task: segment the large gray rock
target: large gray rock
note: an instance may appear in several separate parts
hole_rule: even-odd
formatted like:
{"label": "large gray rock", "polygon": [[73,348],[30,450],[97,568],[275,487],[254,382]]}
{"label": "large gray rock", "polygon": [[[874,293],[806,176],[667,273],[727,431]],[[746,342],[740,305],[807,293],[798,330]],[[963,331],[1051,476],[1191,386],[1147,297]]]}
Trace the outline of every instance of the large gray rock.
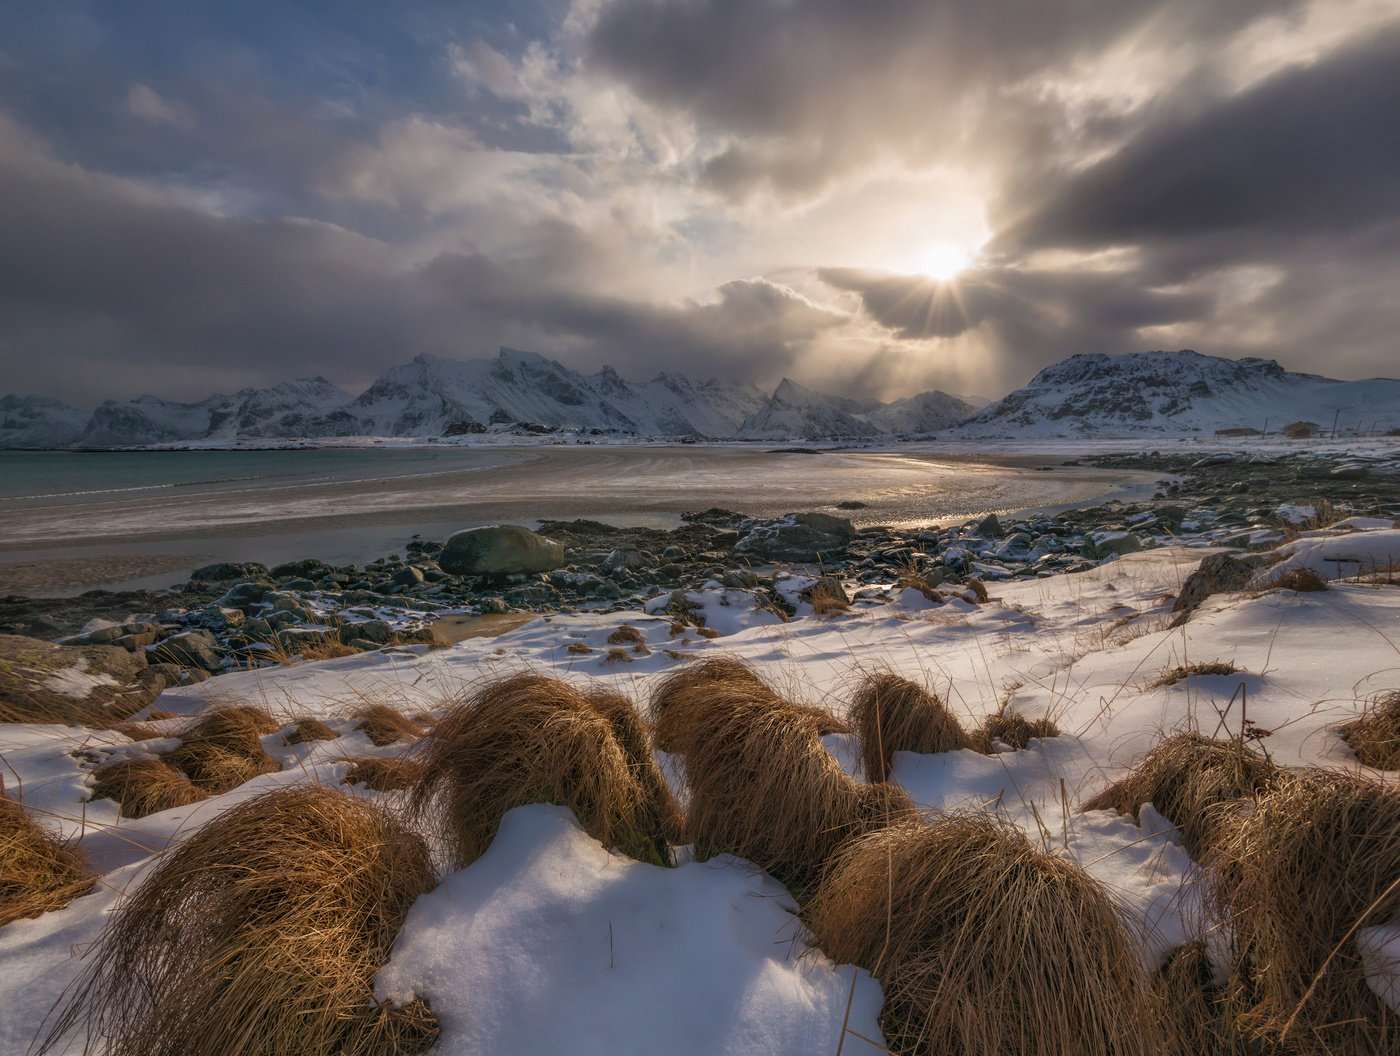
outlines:
{"label": "large gray rock", "polygon": [[146,655],[109,644],[64,646],[22,636],[0,635],[0,722],[80,722],[99,725],[124,717],[150,701],[152,694],[136,682],[146,665]]}
{"label": "large gray rock", "polygon": [[494,525],[460,531],[450,537],[439,558],[439,565],[445,571],[455,575],[505,575],[519,573],[527,574],[550,571],[564,564],[565,552],[562,545],[525,528],[513,525]]}
{"label": "large gray rock", "polygon": [[735,547],[736,552],[754,555],[769,561],[794,561],[809,562],[842,552],[856,538],[856,532],[849,519],[818,513],[795,513],[754,527]]}
{"label": "large gray rock", "polygon": [[1212,594],[1232,592],[1244,589],[1263,560],[1259,555],[1237,555],[1226,553],[1216,553],[1205,558],[1197,570],[1191,573],[1185,580],[1173,610],[1182,614],[1172,625],[1179,625]]}
{"label": "large gray rock", "polygon": [[186,668],[198,668],[213,673],[221,671],[224,663],[215,651],[213,638],[205,631],[195,630],[176,635],[151,648],[151,660],[158,663],[170,663]]}

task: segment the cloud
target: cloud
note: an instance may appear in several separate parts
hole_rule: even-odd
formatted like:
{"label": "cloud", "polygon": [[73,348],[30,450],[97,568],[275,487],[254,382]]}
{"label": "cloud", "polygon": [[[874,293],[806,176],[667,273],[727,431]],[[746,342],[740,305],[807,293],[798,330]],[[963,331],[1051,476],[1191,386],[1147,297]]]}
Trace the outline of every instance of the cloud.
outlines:
{"label": "cloud", "polygon": [[1400,32],[1390,32],[1339,51],[1312,66],[1287,68],[1211,109],[1159,122],[1111,157],[1069,178],[999,240],[1008,246],[1091,245],[1175,239],[1228,230],[1264,230],[1300,235],[1346,232],[1400,215],[1400,96]]}
{"label": "cloud", "polygon": [[58,163],[12,126],[0,125],[0,291],[0,329],[7,388],[43,392],[88,405],[103,397],[155,393],[201,399],[218,383],[271,384],[292,375],[322,374],[350,388],[366,385],[383,370],[420,352],[463,358],[492,354],[502,342],[559,351],[639,377],[665,369],[739,375],[786,369],[818,336],[848,321],[847,315],[818,306],[792,290],[763,278],[726,282],[710,302],[647,299],[591,292],[575,273],[607,256],[591,249],[590,234],[555,222],[540,230],[537,252],[502,261],[470,252],[443,252],[419,267],[406,263],[388,245],[329,224],[297,219],[254,221],[215,216],[175,204],[139,185]]}
{"label": "cloud", "polygon": [[190,109],[181,103],[168,101],[146,85],[134,82],[129,87],[126,99],[126,108],[133,114],[153,122],[164,122],[185,130],[195,127],[196,121]]}

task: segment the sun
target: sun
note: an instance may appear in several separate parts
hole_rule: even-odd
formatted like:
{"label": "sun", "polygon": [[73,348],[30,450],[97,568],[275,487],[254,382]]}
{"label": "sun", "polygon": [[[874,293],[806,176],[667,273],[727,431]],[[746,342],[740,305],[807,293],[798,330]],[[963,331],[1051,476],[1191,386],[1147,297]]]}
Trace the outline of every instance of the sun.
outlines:
{"label": "sun", "polygon": [[944,282],[951,280],[970,265],[972,256],[966,251],[950,241],[937,241],[923,248],[915,258],[915,265],[919,273],[937,281]]}

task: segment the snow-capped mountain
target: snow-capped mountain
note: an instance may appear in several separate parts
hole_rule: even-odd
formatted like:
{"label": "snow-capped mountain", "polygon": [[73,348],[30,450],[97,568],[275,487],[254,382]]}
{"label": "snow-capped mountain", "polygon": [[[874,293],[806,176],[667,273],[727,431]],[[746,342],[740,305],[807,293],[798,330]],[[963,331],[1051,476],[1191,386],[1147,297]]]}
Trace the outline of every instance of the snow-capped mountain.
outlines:
{"label": "snow-capped mountain", "polygon": [[1287,372],[1275,361],[1251,357],[1232,360],[1186,351],[1079,355],[1042,370],[1026,387],[1016,391],[967,420],[957,431],[964,437],[1026,436],[1033,437],[1152,434],[1214,433],[1218,429],[1249,428],[1277,430],[1294,421],[1313,422],[1328,430],[1336,420],[1338,430],[1382,430],[1400,425],[1400,380],[1384,379],[1344,382],[1309,374]]}
{"label": "snow-capped mountain", "polygon": [[748,383],[714,380],[699,384],[679,374],[663,374],[643,386],[625,381],[608,365],[594,375],[584,375],[537,354],[502,348],[497,358],[457,361],[420,354],[410,363],[391,369],[344,409],[359,421],[362,435],[441,435],[448,426],[469,422],[487,423],[538,422],[544,425],[612,429],[660,435],[732,436],[741,422],[764,404],[764,393]]}
{"label": "snow-capped mountain", "polygon": [[90,415],[52,398],[34,395],[23,397],[7,395],[0,399],[0,448],[53,448],[66,446],[76,441],[88,422]]}
{"label": "snow-capped mountain", "polygon": [[865,419],[882,432],[898,434],[919,434],[935,432],[955,426],[979,410],[977,406],[963,398],[933,390],[877,407],[865,415]]}
{"label": "snow-capped mountain", "polygon": [[736,435],[742,439],[817,439],[836,436],[859,437],[875,435],[881,431],[875,426],[835,406],[831,400],[808,390],[785,377],[768,401],[742,424]]}
{"label": "snow-capped mountain", "polygon": [[350,395],[321,377],[285,382],[268,389],[245,388],[232,396],[217,394],[197,403],[187,404],[145,395],[128,402],[106,401],[95,410],[76,441],[80,446],[105,447],[206,439],[265,438],[316,435],[347,435],[324,428],[323,417],[351,399]]}

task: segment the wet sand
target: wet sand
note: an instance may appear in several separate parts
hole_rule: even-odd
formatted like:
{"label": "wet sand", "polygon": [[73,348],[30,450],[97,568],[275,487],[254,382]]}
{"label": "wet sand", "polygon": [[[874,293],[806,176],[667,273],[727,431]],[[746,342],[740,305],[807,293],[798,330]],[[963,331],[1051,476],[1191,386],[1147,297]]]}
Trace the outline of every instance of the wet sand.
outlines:
{"label": "wet sand", "polygon": [[[1150,494],[1154,475],[1063,464],[1064,456],[976,455],[905,448],[797,453],[754,446],[632,446],[546,446],[505,450],[490,464],[389,477],[280,483],[230,480],[205,488],[153,489],[138,496],[44,497],[7,502],[0,512],[0,582],[27,584],[14,592],[40,594],[75,593],[92,586],[163,587],[211,560],[257,560],[270,564],[309,556],[344,565],[398,552],[415,532],[438,540],[463,527],[503,521],[534,525],[543,519],[589,518],[619,525],[676,526],[681,512],[719,506],[767,518],[801,510],[840,513],[859,526],[926,524],[1029,509],[1050,509]],[[861,509],[837,509],[840,502],[863,502]]]}

